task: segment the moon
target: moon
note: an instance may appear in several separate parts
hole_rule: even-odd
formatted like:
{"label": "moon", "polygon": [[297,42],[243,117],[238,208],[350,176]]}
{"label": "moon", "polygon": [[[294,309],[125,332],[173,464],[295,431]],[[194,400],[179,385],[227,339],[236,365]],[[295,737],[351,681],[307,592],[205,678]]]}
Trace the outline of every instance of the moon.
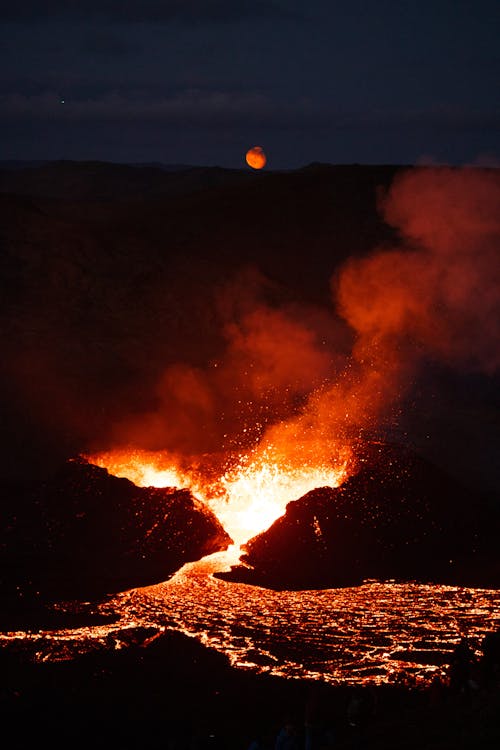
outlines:
{"label": "moon", "polygon": [[254,169],[258,170],[263,168],[267,162],[267,158],[262,147],[260,146],[254,146],[247,151],[246,156],[246,161],[248,165]]}

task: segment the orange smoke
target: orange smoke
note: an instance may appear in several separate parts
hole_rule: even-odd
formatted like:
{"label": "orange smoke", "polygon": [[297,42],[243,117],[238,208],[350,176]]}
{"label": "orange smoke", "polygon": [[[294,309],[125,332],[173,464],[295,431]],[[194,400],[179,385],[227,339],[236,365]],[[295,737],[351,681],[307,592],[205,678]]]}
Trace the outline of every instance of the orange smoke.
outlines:
{"label": "orange smoke", "polygon": [[[158,471],[174,470],[166,481],[195,489],[223,515],[238,540],[284,510],[284,503],[321,484],[338,484],[352,469],[348,444],[366,430],[397,427],[401,405],[411,388],[418,366],[429,359],[488,373],[497,372],[500,362],[500,285],[498,255],[500,240],[500,183],[496,171],[418,167],[401,174],[379,204],[386,221],[399,229],[401,240],[397,247],[384,247],[363,258],[351,259],[330,280],[337,312],[349,325],[352,337],[349,357],[345,352],[346,336],[338,336],[339,324],[331,313],[267,303],[243,283],[221,294],[226,351],[204,368],[181,364],[168,368],[156,386],[156,408],[116,426],[115,443],[174,454]],[[261,500],[260,522],[241,521],[243,511],[259,516],[256,510]],[[325,335],[325,320],[329,320],[336,335]],[[112,459],[94,458],[112,470]],[[240,514],[240,521],[229,520],[235,510]],[[153,481],[142,476],[139,483]]]}
{"label": "orange smoke", "polygon": [[383,250],[367,258],[347,263],[335,281],[335,291],[340,312],[358,334],[355,353],[358,360],[375,346],[394,353],[411,350],[419,357],[435,358],[450,364],[490,373],[497,371],[500,364],[499,332],[500,310],[500,264],[498,260],[500,241],[500,183],[495,170],[441,169],[413,169],[397,178],[381,206],[387,221],[400,229],[404,248]]}
{"label": "orange smoke", "polygon": [[[191,455],[253,447],[270,422],[285,418],[303,402],[311,390],[332,378],[343,362],[343,356],[326,344],[324,333],[326,315],[304,309],[277,309],[251,295],[242,306],[225,305],[222,323],[226,346],[224,355],[203,368],[181,363],[168,367],[157,382],[153,393],[154,407],[148,412],[129,417],[115,425],[112,444],[131,445],[148,450],[164,450]],[[236,286],[222,294],[240,295],[240,289]]]}
{"label": "orange smoke", "polygon": [[271,426],[264,438],[274,443],[296,442],[298,436],[320,442],[357,436],[364,429],[380,429],[382,421],[393,427],[397,426],[399,406],[412,385],[417,367],[426,360],[436,360],[446,364],[491,373],[498,371],[500,363],[500,265],[498,258],[500,243],[500,182],[495,171],[440,169],[412,169],[398,177],[380,204],[386,220],[401,230],[402,242],[398,248],[382,249],[367,257],[348,261],[332,279],[332,288],[338,311],[353,329],[355,337],[348,366],[341,375],[323,387],[312,391],[304,407],[288,420]]}

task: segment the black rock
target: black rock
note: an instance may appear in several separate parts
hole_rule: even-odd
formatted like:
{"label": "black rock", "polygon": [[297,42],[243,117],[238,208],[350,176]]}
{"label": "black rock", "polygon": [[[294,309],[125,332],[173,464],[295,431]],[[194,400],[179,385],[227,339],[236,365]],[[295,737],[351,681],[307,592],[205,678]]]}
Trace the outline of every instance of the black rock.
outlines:
{"label": "black rock", "polygon": [[232,541],[210,509],[185,489],[167,488],[139,488],[128,480],[115,477],[103,469],[78,458],[66,462],[48,480],[21,485],[4,486],[4,501],[2,508],[0,547],[0,591],[6,601],[29,608],[36,604],[54,600],[93,598],[138,586],[149,585],[167,579],[186,562],[228,547]]}
{"label": "black rock", "polygon": [[497,552],[500,529],[498,505],[464,487],[441,470],[409,450],[396,446],[372,443],[357,446],[357,471],[339,488],[319,488],[288,504],[284,515],[266,531],[247,542],[241,560],[244,564],[219,575],[224,578],[282,589],[326,588],[359,584],[364,579],[414,581],[492,587],[500,586],[500,568]]}

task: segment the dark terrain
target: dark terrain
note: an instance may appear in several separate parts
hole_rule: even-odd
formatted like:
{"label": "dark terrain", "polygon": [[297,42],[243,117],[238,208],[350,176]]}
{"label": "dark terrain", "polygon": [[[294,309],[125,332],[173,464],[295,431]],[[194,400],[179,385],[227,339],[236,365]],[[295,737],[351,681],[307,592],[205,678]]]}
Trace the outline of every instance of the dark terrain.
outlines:
{"label": "dark terrain", "polygon": [[[238,306],[257,296],[267,303],[327,315],[333,338],[348,354],[353,334],[331,308],[331,279],[342,262],[398,241],[398,232],[381,219],[377,201],[404,167],[311,165],[295,172],[272,172],[57,162],[29,166],[0,164],[0,420],[1,540],[5,626],[34,630],[55,625],[54,614],[45,605],[64,592],[91,596],[165,578],[186,560],[227,544],[224,532],[186,492],[144,490],[73,461],[82,453],[112,447],[118,425],[155,407],[156,386],[166,367],[179,362],[198,369],[217,361],[224,350],[225,290],[238,279]],[[286,516],[248,545],[247,553],[265,585],[304,585],[290,561],[290,551],[299,549],[300,573],[315,585],[343,585],[334,572],[347,563],[353,576],[391,575],[396,564],[403,576],[434,578],[433,560],[446,580],[470,575],[468,583],[498,585],[498,378],[493,374],[457,372],[431,360],[415,374],[415,386],[395,435],[381,435],[413,447],[411,463],[388,453],[380,463],[369,463],[339,491],[317,490],[289,505]],[[15,731],[18,744],[44,740],[57,747],[80,741],[104,746],[189,748],[222,747],[247,748],[256,731],[262,733],[264,750],[273,750],[275,735],[289,713],[301,729],[312,685],[268,678],[232,669],[221,656],[174,632],[142,646],[132,641],[124,647],[65,662],[34,664],[23,658],[22,643],[1,650],[3,731]],[[335,729],[338,747],[423,748],[498,747],[498,680],[470,694],[445,690],[436,697],[407,685],[377,689],[377,708],[364,731],[345,720],[351,690],[317,686],[323,722]],[[358,539],[358,557],[331,542],[339,535]],[[195,437],[199,452],[211,449],[212,434],[201,424]],[[146,435],[144,448],[165,448],[153,436]],[[14,590],[20,582],[29,595],[24,605]],[[320,545],[313,533],[316,517],[324,534]],[[456,571],[448,568],[451,551],[459,563]],[[323,578],[325,557],[334,574]],[[176,509],[174,522],[165,515],[165,508]],[[404,471],[387,471],[390,460]]]}
{"label": "dark terrain", "polygon": [[[167,633],[142,646],[135,645],[132,632],[129,645],[121,649],[83,656],[72,661],[35,664],[24,661],[22,655],[1,651],[2,685],[0,708],[3,731],[12,733],[18,745],[45,742],[58,749],[75,742],[100,747],[118,746],[127,748],[167,746],[183,750],[214,747],[247,750],[252,740],[259,739],[262,750],[274,750],[277,734],[287,721],[293,721],[303,748],[306,719],[315,726],[322,748],[438,749],[464,748],[495,749],[500,739],[500,692],[498,677],[484,682],[476,689],[464,692],[446,681],[425,690],[403,685],[356,689],[300,680],[287,680],[231,668],[223,656],[178,633]],[[350,708],[353,697],[366,699],[367,711],[353,719]]]}
{"label": "dark terrain", "polygon": [[79,459],[71,459],[46,479],[27,483],[12,483],[3,487],[6,498],[1,509],[0,586],[2,605],[0,625],[3,630],[56,627],[56,621],[61,628],[69,620],[74,627],[78,618],[56,613],[53,604],[65,599],[83,601],[98,600],[110,593],[160,582],[168,578],[185,563],[228,547],[231,540],[213,513],[187,489],[138,487],[126,479],[114,477],[105,470]]}
{"label": "dark terrain", "polygon": [[489,588],[500,588],[500,562],[498,554],[498,541],[500,534],[500,516],[496,499],[463,486],[442,470],[407,448],[380,443],[358,443],[355,448],[358,470],[338,488],[319,488],[288,504],[284,515],[277,519],[271,527],[244,544],[242,559],[245,565],[235,567],[230,573],[216,573],[219,577],[278,589],[306,589],[358,585],[365,579],[408,581]]}

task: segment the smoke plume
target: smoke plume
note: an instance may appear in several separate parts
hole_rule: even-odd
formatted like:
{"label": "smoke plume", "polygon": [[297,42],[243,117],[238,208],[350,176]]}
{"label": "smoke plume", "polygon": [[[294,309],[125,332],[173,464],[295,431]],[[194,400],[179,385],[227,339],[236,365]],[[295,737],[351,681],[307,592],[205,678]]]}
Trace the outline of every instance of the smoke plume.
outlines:
{"label": "smoke plume", "polygon": [[278,304],[268,300],[271,285],[252,269],[245,269],[234,279],[216,291],[215,302],[225,343],[223,355],[211,361],[205,367],[176,363],[166,368],[156,385],[154,407],[148,413],[126,419],[115,426],[113,441],[151,450],[167,450],[189,454],[244,449],[256,443],[270,422],[284,420],[305,402],[310,392],[329,380],[345,366],[349,337],[345,329],[330,312],[314,307],[296,306],[290,302]]}
{"label": "smoke plume", "polygon": [[399,410],[423,364],[436,361],[449,367],[494,374],[500,366],[499,303],[500,182],[494,170],[431,168],[414,168],[399,175],[387,193],[379,196],[379,208],[386,222],[399,230],[398,245],[377,248],[368,256],[349,260],[335,273],[331,281],[333,305],[330,311],[267,300],[268,282],[247,271],[217,292],[217,307],[226,345],[223,355],[202,368],[180,363],[167,367],[157,384],[154,409],[116,425],[113,441],[150,449],[166,449],[191,454],[256,446],[282,460],[328,459],[337,445],[370,430],[397,427]]}
{"label": "smoke plume", "polygon": [[491,373],[497,371],[500,364],[499,329],[499,312],[500,186],[496,172],[446,169],[415,169],[398,177],[381,205],[385,220],[401,231],[402,247],[374,253],[370,258],[351,262],[343,268],[335,285],[339,311],[357,333],[355,356],[374,345],[395,350],[407,343],[426,357],[434,357],[455,366]]}
{"label": "smoke plume", "polygon": [[398,229],[401,237],[397,247],[380,248],[367,257],[349,260],[332,279],[333,297],[337,310],[354,332],[354,341],[347,369],[325,388],[313,392],[302,411],[287,422],[272,426],[265,437],[270,444],[311,443],[316,451],[318,442],[328,451],[332,440],[357,436],[364,430],[380,429],[382,421],[397,429],[399,407],[410,390],[420,367],[432,362],[470,372],[497,373],[500,365],[500,262],[500,184],[496,173],[487,171],[440,169],[412,169],[397,178],[388,193],[380,198],[380,209],[386,221]]}

